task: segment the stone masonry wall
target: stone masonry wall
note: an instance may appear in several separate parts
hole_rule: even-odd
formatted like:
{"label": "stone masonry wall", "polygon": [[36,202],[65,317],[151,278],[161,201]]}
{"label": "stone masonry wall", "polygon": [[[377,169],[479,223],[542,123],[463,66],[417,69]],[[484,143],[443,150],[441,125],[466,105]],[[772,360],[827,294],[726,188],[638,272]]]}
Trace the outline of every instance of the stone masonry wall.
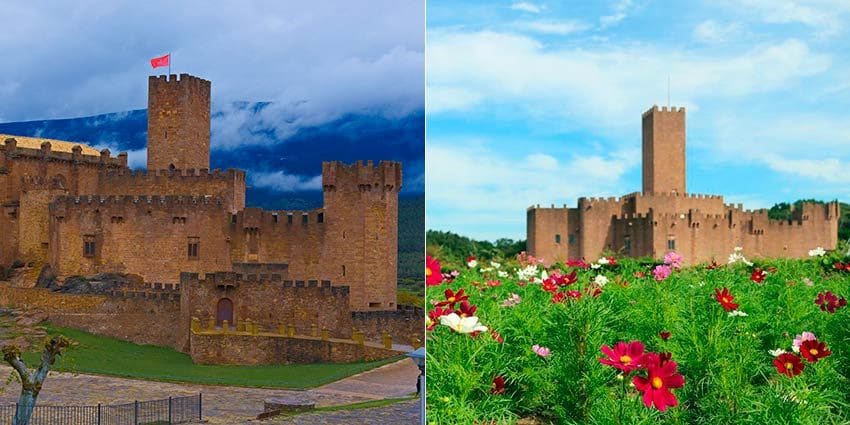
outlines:
{"label": "stone masonry wall", "polygon": [[160,170],[172,168],[181,169],[208,169],[210,160],[210,103],[211,85],[210,81],[180,73],[179,80],[177,75],[149,77],[148,104],[148,154],[147,170]]}

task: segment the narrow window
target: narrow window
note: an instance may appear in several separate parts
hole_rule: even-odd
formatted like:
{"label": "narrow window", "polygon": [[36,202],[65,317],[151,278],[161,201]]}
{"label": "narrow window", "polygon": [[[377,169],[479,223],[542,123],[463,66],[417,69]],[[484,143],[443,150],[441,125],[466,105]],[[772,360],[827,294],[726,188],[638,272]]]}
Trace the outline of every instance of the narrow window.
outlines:
{"label": "narrow window", "polygon": [[561,242],[561,236],[560,234],[556,234],[555,237],[555,242],[556,244],[560,244]]}
{"label": "narrow window", "polygon": [[232,214],[231,217],[231,223],[235,224],[236,222],[237,224],[237,216],[236,214]]}
{"label": "narrow window", "polygon": [[671,237],[668,237],[667,245],[667,249],[670,250],[675,250],[676,248],[675,243],[675,239],[673,236],[669,236]]}
{"label": "narrow window", "polygon": [[289,214],[287,219],[287,223],[290,224],[294,223],[293,222],[293,215],[291,214]]}
{"label": "narrow window", "polygon": [[631,254],[631,240],[630,236],[625,236],[624,239],[624,250],[626,254]]}
{"label": "narrow window", "polygon": [[308,222],[308,216],[307,214],[303,214],[302,217],[302,224],[307,224]]}
{"label": "narrow window", "polygon": [[273,214],[273,221],[274,223],[278,223],[279,219],[279,218],[278,214]]}
{"label": "narrow window", "polygon": [[342,276],[345,276],[346,274],[346,269],[345,265],[342,265]]}
{"label": "narrow window", "polygon": [[323,223],[324,219],[324,215],[323,213],[319,213],[317,217],[317,222],[319,223]]}
{"label": "narrow window", "polygon": [[576,237],[575,234],[569,234],[568,237],[568,241],[569,245],[574,245],[576,241]]}
{"label": "narrow window", "polygon": [[199,237],[189,237],[188,240],[188,259],[197,260],[199,257]]}
{"label": "narrow window", "polygon": [[84,236],[84,257],[88,257],[90,258],[96,256],[96,247],[95,243],[94,236]]}

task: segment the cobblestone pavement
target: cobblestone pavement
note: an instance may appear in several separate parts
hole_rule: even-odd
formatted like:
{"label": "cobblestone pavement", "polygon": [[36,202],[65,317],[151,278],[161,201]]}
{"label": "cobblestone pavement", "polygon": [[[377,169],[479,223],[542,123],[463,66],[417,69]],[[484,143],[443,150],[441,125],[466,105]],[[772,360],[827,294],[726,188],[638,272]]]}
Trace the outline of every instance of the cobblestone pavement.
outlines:
{"label": "cobblestone pavement", "polygon": [[379,425],[390,424],[394,425],[419,424],[419,399],[395,403],[391,405],[382,407],[318,413],[309,413],[283,419],[272,419],[261,421],[253,421],[245,422],[241,425],[315,425],[336,424]]}
{"label": "cobblestone pavement", "polygon": [[[203,393],[203,417],[212,424],[233,424],[254,418],[263,411],[263,403],[266,398],[309,395],[320,406],[340,405],[387,398],[397,398],[409,395],[416,391],[415,385],[418,369],[411,360],[405,359],[398,362],[387,365],[313,389],[304,391],[170,383],[104,376],[51,372],[45,383],[38,400],[41,405],[89,405],[131,402],[135,400],[150,400]],[[0,403],[15,403],[20,390],[20,384],[12,381],[0,394]],[[0,388],[13,369],[6,366],[0,366]]]}

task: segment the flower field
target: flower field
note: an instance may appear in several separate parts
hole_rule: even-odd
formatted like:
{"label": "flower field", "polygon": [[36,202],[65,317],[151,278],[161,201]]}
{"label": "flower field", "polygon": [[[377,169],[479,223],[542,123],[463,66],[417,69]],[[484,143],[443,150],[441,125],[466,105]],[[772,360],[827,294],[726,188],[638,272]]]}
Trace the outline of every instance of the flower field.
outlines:
{"label": "flower field", "polygon": [[814,248],[809,259],[748,260],[744,251],[737,249],[721,264],[681,267],[682,257],[671,252],[661,261],[603,258],[591,262],[576,261],[545,268],[540,260],[523,254],[514,260],[499,263],[471,258],[464,264],[440,264],[440,258],[427,258],[428,337],[427,387],[428,423],[441,424],[505,423],[559,423],[635,424],[656,422],[684,424],[850,424],[850,310],[845,299],[850,293],[850,261],[841,254]]}

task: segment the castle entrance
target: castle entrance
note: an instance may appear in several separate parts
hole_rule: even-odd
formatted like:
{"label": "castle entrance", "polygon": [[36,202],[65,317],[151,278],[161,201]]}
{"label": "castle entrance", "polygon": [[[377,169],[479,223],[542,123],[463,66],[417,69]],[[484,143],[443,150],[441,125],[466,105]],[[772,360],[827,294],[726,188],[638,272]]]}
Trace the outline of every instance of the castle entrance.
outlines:
{"label": "castle entrance", "polygon": [[218,301],[217,307],[216,320],[216,326],[222,326],[223,321],[227,320],[229,325],[233,325],[233,305],[231,300],[227,298],[223,298]]}

